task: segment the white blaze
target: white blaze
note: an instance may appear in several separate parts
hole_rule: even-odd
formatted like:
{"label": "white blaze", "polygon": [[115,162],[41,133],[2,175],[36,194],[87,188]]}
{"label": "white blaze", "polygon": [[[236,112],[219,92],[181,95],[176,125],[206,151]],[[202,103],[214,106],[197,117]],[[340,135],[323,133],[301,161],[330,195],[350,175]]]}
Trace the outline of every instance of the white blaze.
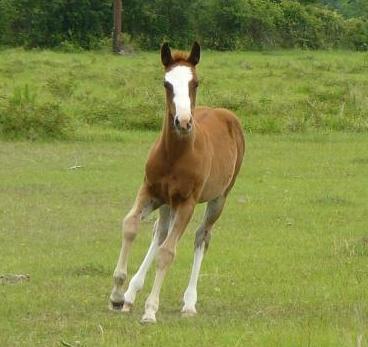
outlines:
{"label": "white blaze", "polygon": [[191,113],[191,104],[189,94],[189,83],[193,77],[192,71],[190,67],[180,65],[182,66],[177,66],[165,74],[165,80],[171,84],[173,88],[173,101],[175,105],[176,109],[176,115],[179,120],[190,117]]}

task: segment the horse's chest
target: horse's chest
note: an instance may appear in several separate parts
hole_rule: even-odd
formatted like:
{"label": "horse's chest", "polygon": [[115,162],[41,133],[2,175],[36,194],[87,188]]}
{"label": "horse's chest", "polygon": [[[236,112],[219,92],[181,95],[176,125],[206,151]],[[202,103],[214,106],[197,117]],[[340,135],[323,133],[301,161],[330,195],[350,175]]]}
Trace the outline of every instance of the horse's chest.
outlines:
{"label": "horse's chest", "polygon": [[166,203],[171,204],[176,204],[186,200],[193,194],[195,194],[198,183],[198,179],[195,174],[188,172],[178,172],[174,170],[173,172],[159,175],[157,175],[154,177],[148,177],[148,182],[151,187],[152,193],[160,199]]}

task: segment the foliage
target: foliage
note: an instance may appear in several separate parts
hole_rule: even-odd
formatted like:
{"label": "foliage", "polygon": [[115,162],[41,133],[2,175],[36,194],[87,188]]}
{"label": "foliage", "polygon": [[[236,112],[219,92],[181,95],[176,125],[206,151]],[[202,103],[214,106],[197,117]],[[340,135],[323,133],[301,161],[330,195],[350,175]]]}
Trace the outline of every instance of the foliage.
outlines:
{"label": "foliage", "polygon": [[191,5],[184,1],[170,0],[154,0],[150,1],[144,0],[128,0],[124,1],[123,22],[126,31],[131,34],[140,45],[145,48],[158,48],[163,39],[175,42],[178,47],[183,47],[187,45],[194,35],[191,25],[190,18],[192,14],[192,9]]}
{"label": "foliage", "polygon": [[0,136],[10,139],[19,138],[23,138],[32,140],[50,138],[65,138],[70,131],[70,120],[62,110],[58,103],[45,103],[41,104],[36,101],[36,95],[30,91],[28,84],[22,89],[16,89],[12,95],[6,99],[0,102]]}
{"label": "foliage", "polygon": [[345,42],[346,46],[350,45],[350,48],[363,51],[368,51],[368,21],[365,21],[359,18],[352,18],[346,21],[346,33]]}
{"label": "foliage", "polygon": [[255,48],[264,48],[277,46],[279,33],[276,24],[282,15],[279,6],[266,0],[257,1],[249,0],[232,0],[230,1],[210,1],[204,4],[200,2],[196,3],[193,20],[199,40],[209,47],[221,50]]}
{"label": "foliage", "polygon": [[359,18],[363,18],[368,19],[368,2],[365,0],[353,0],[355,1],[347,0],[321,0],[321,3],[327,5],[331,8],[337,9],[340,12],[345,16],[349,17],[350,18],[354,17]]}
{"label": "foliage", "polygon": [[[368,44],[368,6],[365,0],[350,2],[346,0],[207,0],[182,1],[177,0],[125,0],[123,4],[123,30],[133,39],[133,46],[137,45],[145,49],[157,49],[164,40],[168,40],[177,47],[187,47],[195,38],[208,48],[221,50],[244,49],[296,48],[344,48],[365,50]],[[111,36],[112,26],[112,0],[62,0],[52,1],[30,0],[0,0],[0,45],[34,47],[60,47],[66,51],[78,50],[80,48],[94,49],[103,46]]]}
{"label": "foliage", "polygon": [[110,0],[60,0],[52,1],[30,0],[1,0],[0,5],[0,22],[3,29],[0,33],[0,42],[6,45],[20,45],[28,47],[53,47],[61,45],[65,42],[71,42],[81,47],[92,49],[97,47],[99,40],[110,34],[112,25],[111,4]]}

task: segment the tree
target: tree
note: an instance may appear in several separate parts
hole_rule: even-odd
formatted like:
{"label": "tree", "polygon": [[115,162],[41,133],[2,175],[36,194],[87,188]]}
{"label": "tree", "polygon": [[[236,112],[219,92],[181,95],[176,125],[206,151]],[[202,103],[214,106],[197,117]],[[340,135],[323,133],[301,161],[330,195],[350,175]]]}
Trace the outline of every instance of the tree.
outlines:
{"label": "tree", "polygon": [[113,16],[114,18],[113,39],[113,51],[116,53],[121,53],[122,51],[121,31],[122,27],[122,15],[121,17],[122,9],[122,0],[114,0],[114,8],[113,12],[114,12]]}

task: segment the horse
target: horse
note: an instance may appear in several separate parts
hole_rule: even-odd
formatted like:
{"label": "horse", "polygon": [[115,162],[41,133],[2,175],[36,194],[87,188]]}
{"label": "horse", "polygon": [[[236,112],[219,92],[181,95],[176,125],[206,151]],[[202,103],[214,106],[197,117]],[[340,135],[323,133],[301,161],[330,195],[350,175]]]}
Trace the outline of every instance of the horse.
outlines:
{"label": "horse", "polygon": [[[137,292],[143,288],[146,274],[152,262],[156,257],[157,266],[152,290],[145,303],[145,310],[141,323],[155,323],[159,304],[159,294],[166,274],[175,257],[176,247],[192,216],[196,204],[207,202],[203,220],[195,234],[193,263],[189,284],[184,293],[182,313],[187,316],[196,315],[197,285],[202,260],[210,242],[212,228],[222,212],[228,195],[234,184],[245,154],[245,140],[241,124],[235,114],[225,108],[196,107],[196,96],[199,83],[195,68],[200,59],[200,45],[194,41],[190,54],[179,51],[172,53],[167,42],[161,46],[161,60],[164,67],[164,86],[166,93],[166,113],[160,135],[151,148],[145,167],[145,176],[142,184],[138,191],[133,207],[123,220],[122,227],[122,245],[113,277],[113,287],[110,297],[110,308],[126,313],[131,311]],[[158,208],[159,215],[154,224],[152,241],[145,257],[137,272],[132,278],[124,294],[123,287],[127,275],[128,256],[137,233],[139,224],[147,215]]]}

